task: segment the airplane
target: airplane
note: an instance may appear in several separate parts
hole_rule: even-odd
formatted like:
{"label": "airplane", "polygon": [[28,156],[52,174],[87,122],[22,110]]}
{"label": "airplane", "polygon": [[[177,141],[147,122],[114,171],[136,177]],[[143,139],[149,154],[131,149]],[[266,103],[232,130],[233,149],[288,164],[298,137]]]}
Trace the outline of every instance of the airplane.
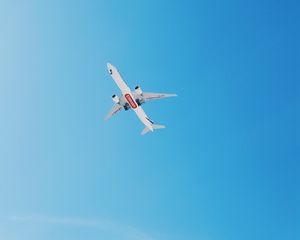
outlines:
{"label": "airplane", "polygon": [[177,96],[176,94],[152,93],[147,92],[143,92],[140,86],[136,86],[133,92],[130,88],[129,88],[122,78],[116,67],[109,63],[107,63],[107,67],[110,74],[117,85],[120,89],[123,95],[117,96],[116,94],[112,95],[112,100],[115,104],[107,115],[105,119],[107,120],[111,118],[115,114],[123,109],[126,111],[132,109],[136,114],[140,120],[145,126],[145,127],[141,133],[143,135],[150,131],[152,132],[156,129],[160,129],[165,128],[165,126],[156,124],[148,117],[141,106],[143,104],[149,101],[154,100],[170,97]]}

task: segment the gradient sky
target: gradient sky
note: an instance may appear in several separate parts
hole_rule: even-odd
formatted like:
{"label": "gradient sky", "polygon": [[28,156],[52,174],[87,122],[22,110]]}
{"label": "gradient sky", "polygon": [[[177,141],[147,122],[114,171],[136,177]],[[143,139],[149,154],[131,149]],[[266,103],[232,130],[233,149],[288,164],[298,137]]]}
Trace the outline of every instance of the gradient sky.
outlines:
{"label": "gradient sky", "polygon": [[[126,240],[207,240],[300,239],[300,193],[299,189],[300,131],[300,83],[300,22],[298,1],[283,1],[265,0],[243,1],[232,0],[174,1],[122,1],[0,0],[0,239],[11,240],[113,239]],[[115,64],[131,88],[139,84],[144,91],[177,93],[179,97],[146,104],[143,109],[157,124],[165,124],[168,128],[140,137],[143,126],[132,111],[122,112],[106,123],[103,119],[112,105],[111,95],[120,92],[106,70],[106,62]]]}

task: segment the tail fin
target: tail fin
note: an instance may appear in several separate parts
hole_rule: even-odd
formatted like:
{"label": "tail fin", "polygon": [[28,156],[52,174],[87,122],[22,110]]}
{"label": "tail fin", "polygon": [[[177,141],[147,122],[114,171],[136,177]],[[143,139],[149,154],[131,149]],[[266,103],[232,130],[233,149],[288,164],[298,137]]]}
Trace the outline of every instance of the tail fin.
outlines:
{"label": "tail fin", "polygon": [[161,129],[166,127],[164,125],[152,124],[152,128],[154,129],[150,129],[146,126],[141,133],[141,135],[143,135],[149,132],[149,131],[153,131],[155,129]]}

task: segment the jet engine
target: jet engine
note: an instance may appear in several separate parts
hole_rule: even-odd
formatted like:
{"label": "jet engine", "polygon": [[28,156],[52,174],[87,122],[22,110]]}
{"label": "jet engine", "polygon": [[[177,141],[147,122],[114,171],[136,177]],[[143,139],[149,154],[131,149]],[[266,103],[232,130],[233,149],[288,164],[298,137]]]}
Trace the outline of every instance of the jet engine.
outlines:
{"label": "jet engine", "polygon": [[120,100],[119,97],[114,94],[112,97],[113,102],[115,103],[119,103]]}
{"label": "jet engine", "polygon": [[141,88],[139,87],[141,86],[136,86],[135,89],[135,93],[139,94],[137,95],[142,95],[143,92]]}

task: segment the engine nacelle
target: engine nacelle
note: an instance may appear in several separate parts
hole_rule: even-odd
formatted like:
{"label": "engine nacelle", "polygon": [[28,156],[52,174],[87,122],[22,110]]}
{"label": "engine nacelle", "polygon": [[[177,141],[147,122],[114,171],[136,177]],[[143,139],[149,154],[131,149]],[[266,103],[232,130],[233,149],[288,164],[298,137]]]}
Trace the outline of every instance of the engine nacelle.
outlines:
{"label": "engine nacelle", "polygon": [[114,94],[112,97],[113,102],[115,103],[119,103],[120,100],[119,97]]}
{"label": "engine nacelle", "polygon": [[141,90],[140,86],[136,86],[134,92],[135,90],[135,93],[139,94],[137,95],[142,95],[143,93],[142,88]]}

